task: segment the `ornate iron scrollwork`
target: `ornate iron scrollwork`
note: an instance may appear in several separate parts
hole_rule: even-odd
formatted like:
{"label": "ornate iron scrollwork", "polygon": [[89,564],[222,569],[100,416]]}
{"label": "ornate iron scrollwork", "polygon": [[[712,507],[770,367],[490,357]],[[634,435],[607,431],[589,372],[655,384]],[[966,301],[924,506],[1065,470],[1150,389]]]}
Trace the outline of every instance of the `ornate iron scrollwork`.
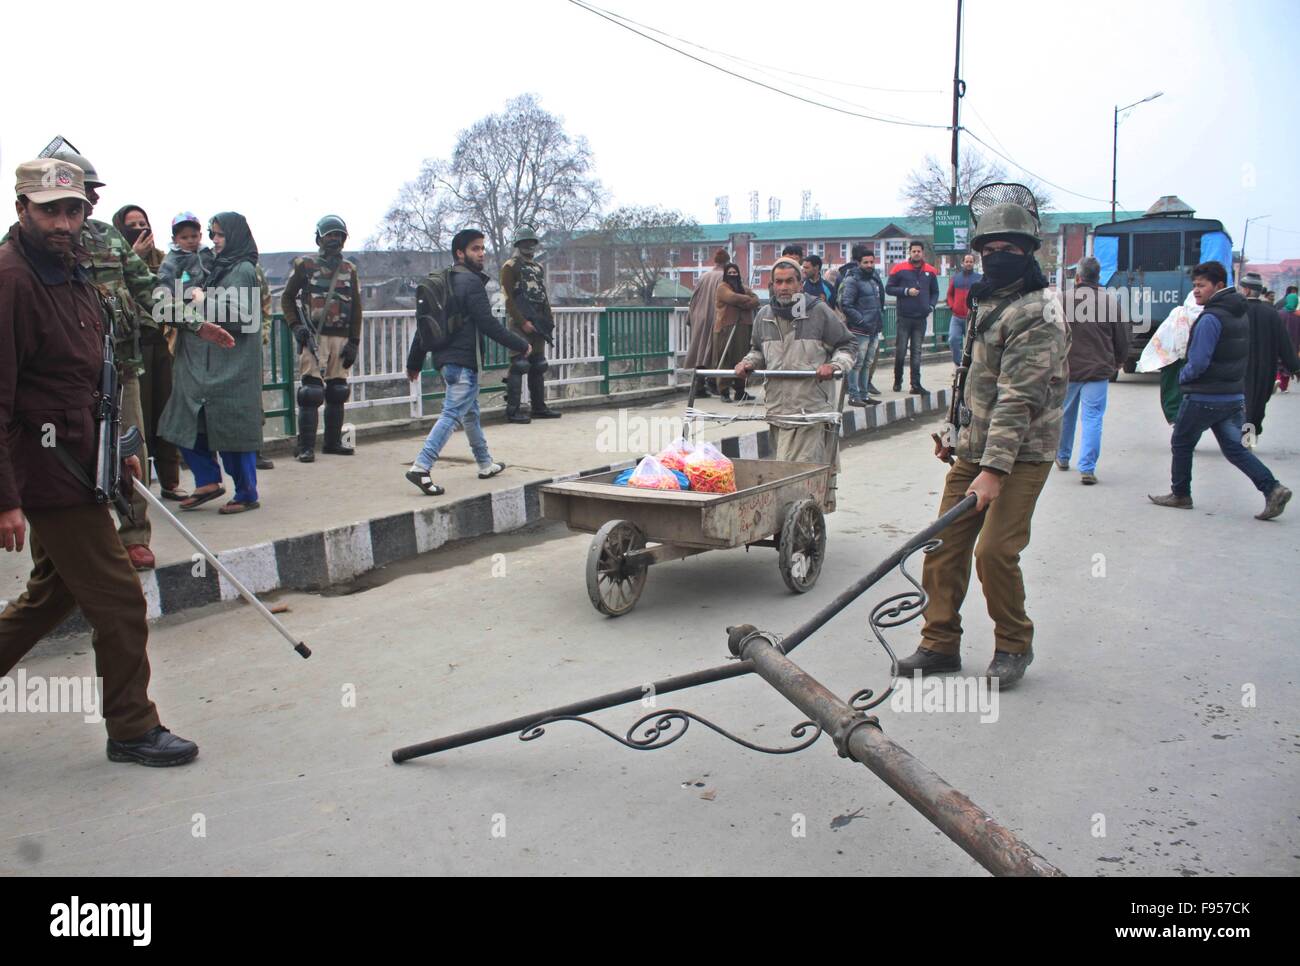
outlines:
{"label": "ornate iron scrollwork", "polygon": [[[691,721],[696,721],[733,742],[754,751],[769,754],[790,754],[809,748],[821,735],[823,730],[812,721],[802,721],[790,730],[791,737],[801,739],[812,728],[813,735],[791,747],[775,748],[757,745],[731,733],[703,717],[682,709],[665,709],[642,716],[628,728],[626,735],[622,736],[585,717],[577,716],[558,716],[541,720],[523,730],[519,736],[521,741],[533,741],[545,734],[545,726],[560,721],[573,721],[587,725],[626,747],[635,750],[656,750],[672,744],[685,734]],[[648,723],[643,734],[637,735],[638,729]]]}

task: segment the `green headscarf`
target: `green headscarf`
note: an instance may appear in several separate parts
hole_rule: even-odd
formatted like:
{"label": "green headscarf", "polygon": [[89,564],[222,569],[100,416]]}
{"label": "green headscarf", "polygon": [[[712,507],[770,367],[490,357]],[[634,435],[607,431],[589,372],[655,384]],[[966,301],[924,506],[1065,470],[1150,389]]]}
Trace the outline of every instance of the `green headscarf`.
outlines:
{"label": "green headscarf", "polygon": [[209,222],[209,231],[214,223],[219,225],[225,236],[223,250],[218,254],[207,279],[207,287],[214,287],[240,263],[247,261],[256,266],[259,255],[257,246],[244,216],[236,212],[227,212],[215,214]]}

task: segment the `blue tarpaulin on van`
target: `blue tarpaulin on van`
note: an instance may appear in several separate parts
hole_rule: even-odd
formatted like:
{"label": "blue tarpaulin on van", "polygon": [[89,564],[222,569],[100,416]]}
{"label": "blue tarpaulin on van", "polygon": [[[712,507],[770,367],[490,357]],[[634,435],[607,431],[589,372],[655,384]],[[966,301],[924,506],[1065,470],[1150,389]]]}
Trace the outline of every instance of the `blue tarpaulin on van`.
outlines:
{"label": "blue tarpaulin on van", "polygon": [[1234,285],[1232,257],[1232,245],[1231,240],[1225,232],[1206,232],[1201,239],[1200,262],[1217,261],[1223,265],[1227,271],[1227,285]]}
{"label": "blue tarpaulin on van", "polygon": [[1100,264],[1100,281],[1102,285],[1106,285],[1117,270],[1119,238],[1114,236],[1099,236],[1094,236],[1093,254]]}

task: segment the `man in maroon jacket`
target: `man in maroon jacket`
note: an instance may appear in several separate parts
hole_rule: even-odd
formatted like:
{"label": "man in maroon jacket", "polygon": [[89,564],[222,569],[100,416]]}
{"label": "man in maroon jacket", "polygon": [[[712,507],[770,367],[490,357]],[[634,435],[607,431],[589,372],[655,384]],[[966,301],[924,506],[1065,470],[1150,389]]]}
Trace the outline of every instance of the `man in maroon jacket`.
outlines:
{"label": "man in maroon jacket", "polygon": [[[103,356],[106,317],[102,302],[74,255],[87,206],[82,169],[64,160],[45,159],[21,164],[17,170],[17,221],[0,250],[0,543],[7,552],[20,552],[29,538],[33,567],[25,592],[0,613],[0,675],[7,674],[36,643],[69,616],[77,604],[92,628],[97,672],[103,681],[102,710],[108,732],[107,753],[110,760],[158,766],[185,764],[197,755],[198,746],[162,728],[148,689],[146,600],[107,506],[96,503],[92,492],[62,461],[60,449],[92,477],[96,440],[95,414]],[[131,456],[126,470],[139,477],[139,460]]]}

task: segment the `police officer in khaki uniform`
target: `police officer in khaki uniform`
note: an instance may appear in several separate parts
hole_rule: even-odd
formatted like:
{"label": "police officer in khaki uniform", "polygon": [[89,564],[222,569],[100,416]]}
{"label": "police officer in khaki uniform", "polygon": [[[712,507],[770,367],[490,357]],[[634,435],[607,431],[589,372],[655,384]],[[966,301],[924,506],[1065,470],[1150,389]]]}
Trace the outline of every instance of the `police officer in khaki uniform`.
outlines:
{"label": "police officer in khaki uniform", "polygon": [[[107,326],[123,315],[92,281],[75,251],[89,204],[80,167],[48,157],[17,167],[17,221],[0,247],[0,549],[20,553],[29,542],[33,566],[25,591],[0,613],[0,675],[5,675],[43,638],[79,607],[92,628],[96,673],[103,679],[102,712],[108,733],[107,752],[109,760],[159,766],[184,764],[198,755],[197,745],[164,729],[149,694],[148,629],[144,594],[106,506],[96,502],[91,486],[98,430],[96,418]],[[133,455],[122,470],[138,478],[141,464]]]}
{"label": "police officer in khaki uniform", "polygon": [[[320,406],[325,405],[323,454],[353,456],[354,449],[341,443],[345,404],[351,394],[346,372],[356,362],[362,329],[362,303],[356,266],[341,256],[348,232],[342,217],[327,215],[316,224],[317,255],[296,258],[282,297],[282,310],[300,346],[299,369],[301,384],[297,394],[299,435],[296,458],[301,462],[313,462]],[[307,318],[300,309],[299,298],[307,305]]]}
{"label": "police officer in khaki uniform", "polygon": [[[546,337],[554,328],[553,316],[546,288],[544,269],[535,258],[540,242],[534,228],[522,225],[513,238],[514,254],[502,266],[500,281],[510,329],[528,340],[530,348],[528,353],[513,354],[506,378],[506,408],[508,422],[528,424],[532,418],[542,419],[560,418],[562,414],[546,406],[545,398],[545,375],[548,365],[545,357]],[[530,414],[523,413],[521,408],[522,382],[527,374],[530,403]]]}
{"label": "police officer in khaki uniform", "polygon": [[[929,598],[920,648],[898,664],[901,675],[961,670],[961,608],[969,585],[972,555],[994,625],[994,657],[986,673],[1004,688],[1018,682],[1033,659],[1033,624],[1026,612],[1024,582],[1018,559],[1030,540],[1030,519],[1056,456],[1068,379],[1069,337],[1063,310],[1052,294],[1032,252],[1041,245],[1036,209],[1010,202],[991,205],[978,219],[971,247],[981,253],[985,279],[971,288],[973,303],[963,360],[969,367],[958,405],[960,425],[936,436],[936,455],[945,461],[956,457],[947,475],[939,512],[943,513],[973,492],[978,505],[942,533],[942,546],[925,555],[922,583]],[[1033,195],[1021,188],[1029,205]],[[971,204],[977,210],[978,190]]]}

